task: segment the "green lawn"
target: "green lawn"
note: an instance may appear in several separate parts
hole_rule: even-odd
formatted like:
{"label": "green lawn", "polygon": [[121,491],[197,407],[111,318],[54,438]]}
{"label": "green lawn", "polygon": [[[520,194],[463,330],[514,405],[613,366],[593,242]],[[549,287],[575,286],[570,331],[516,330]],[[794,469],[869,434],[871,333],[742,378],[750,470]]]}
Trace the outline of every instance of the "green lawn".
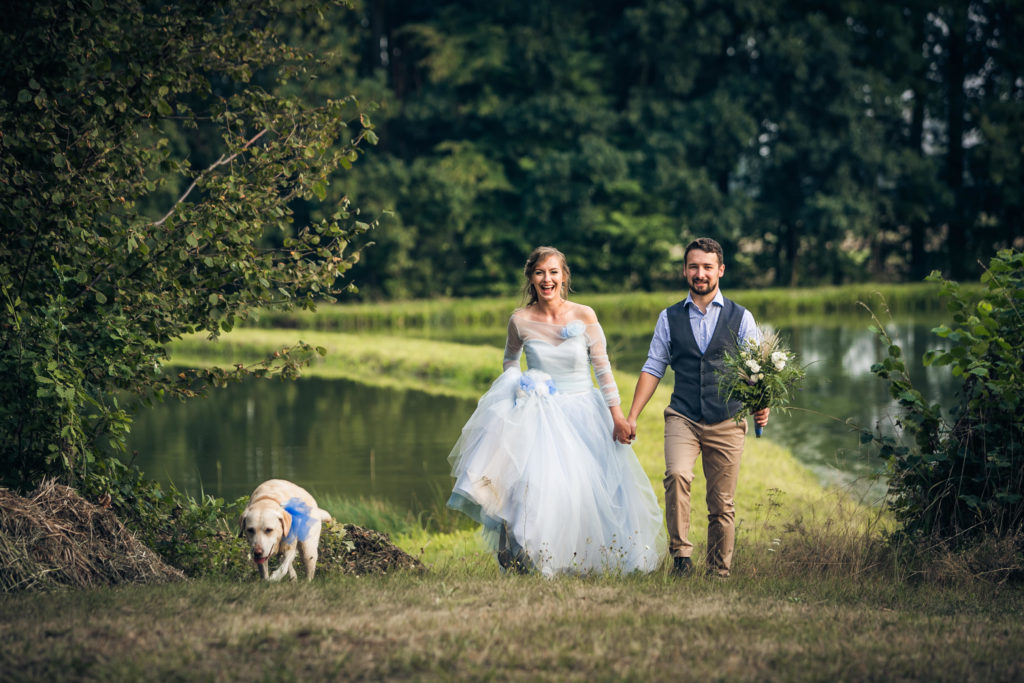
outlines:
{"label": "green lawn", "polygon": [[[647,576],[562,577],[502,576],[474,531],[452,524],[453,531],[432,533],[415,521],[398,524],[394,541],[426,564],[425,572],[356,577],[320,572],[313,583],[264,584],[254,578],[232,582],[214,578],[164,585],[0,596],[0,680],[550,680],[648,680],[797,681],[870,680],[1008,681],[1024,679],[1024,591],[997,572],[973,571],[970,557],[946,553],[922,559],[885,545],[884,533],[892,523],[879,508],[851,500],[845,491],[826,489],[785,450],[768,439],[748,439],[737,498],[737,547],[732,578],[673,579],[664,568]],[[174,347],[174,362],[202,364],[252,357],[301,339],[329,350],[307,373],[391,384],[462,396],[477,396],[498,372],[494,347],[312,331],[239,329],[215,344],[192,338]],[[661,414],[669,388],[662,386],[642,418],[635,451],[661,497]],[[694,537],[698,560],[704,544],[703,481],[699,474],[694,484]],[[636,376],[616,373],[627,403]]]}

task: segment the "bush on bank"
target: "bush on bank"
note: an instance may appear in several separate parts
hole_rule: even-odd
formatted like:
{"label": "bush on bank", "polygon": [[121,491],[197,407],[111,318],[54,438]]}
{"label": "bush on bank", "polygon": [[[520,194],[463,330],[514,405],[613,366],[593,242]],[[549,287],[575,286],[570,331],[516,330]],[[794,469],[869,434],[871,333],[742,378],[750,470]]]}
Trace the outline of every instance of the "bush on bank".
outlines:
{"label": "bush on bank", "polygon": [[966,296],[960,285],[933,274],[929,280],[941,283],[952,321],[934,331],[949,343],[948,349],[928,352],[922,360],[926,365],[945,366],[964,381],[953,406],[945,416],[938,404],[929,404],[911,382],[901,348],[893,343],[880,324],[875,329],[888,346],[888,357],[871,369],[877,376],[888,381],[891,395],[901,405],[901,423],[912,444],[868,433],[862,438],[875,441],[889,466],[890,504],[905,532],[916,538],[933,538],[958,546],[993,538],[998,541],[1015,539],[1018,557],[1024,557],[1024,424],[1020,416],[1024,401],[1020,388],[1024,375],[1024,285],[1024,253],[1004,249],[992,260],[982,278],[984,290],[979,298]]}

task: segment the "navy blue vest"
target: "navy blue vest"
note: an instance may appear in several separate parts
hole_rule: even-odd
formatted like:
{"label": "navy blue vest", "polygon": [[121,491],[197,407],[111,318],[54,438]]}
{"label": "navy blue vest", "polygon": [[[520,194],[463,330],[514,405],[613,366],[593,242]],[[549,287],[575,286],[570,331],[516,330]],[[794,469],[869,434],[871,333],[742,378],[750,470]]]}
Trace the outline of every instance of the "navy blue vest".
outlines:
{"label": "navy blue vest", "polygon": [[670,407],[685,416],[695,421],[703,420],[710,425],[733,417],[739,410],[742,404],[734,400],[726,403],[719,390],[720,382],[719,374],[724,370],[722,359],[726,351],[736,350],[739,328],[745,309],[729,299],[724,299],[724,305],[715,330],[706,350],[702,355],[694,336],[685,302],[679,302],[666,310],[670,334],[670,364],[676,377]]}

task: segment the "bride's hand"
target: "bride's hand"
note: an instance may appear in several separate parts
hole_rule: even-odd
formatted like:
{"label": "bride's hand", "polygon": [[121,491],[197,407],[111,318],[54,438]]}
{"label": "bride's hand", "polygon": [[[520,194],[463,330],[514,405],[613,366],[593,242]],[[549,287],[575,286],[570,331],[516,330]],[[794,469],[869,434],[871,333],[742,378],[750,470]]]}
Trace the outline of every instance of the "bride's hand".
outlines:
{"label": "bride's hand", "polygon": [[628,421],[624,419],[615,419],[614,423],[613,438],[616,442],[629,445],[634,437]]}

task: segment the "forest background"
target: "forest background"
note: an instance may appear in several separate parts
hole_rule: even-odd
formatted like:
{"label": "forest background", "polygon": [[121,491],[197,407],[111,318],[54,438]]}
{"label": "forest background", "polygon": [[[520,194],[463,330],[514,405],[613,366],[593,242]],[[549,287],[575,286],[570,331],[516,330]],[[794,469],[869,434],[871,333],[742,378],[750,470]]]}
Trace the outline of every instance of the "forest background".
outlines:
{"label": "forest background", "polygon": [[[873,2],[869,1],[729,0],[531,3],[459,0],[426,3],[384,0],[358,3],[290,28],[289,41],[318,53],[326,66],[310,98],[352,93],[372,112],[380,143],[335,184],[366,213],[390,212],[366,239],[374,242],[350,274],[364,300],[508,294],[519,285],[518,265],[536,244],[554,244],[568,253],[580,292],[678,288],[683,246],[695,236],[712,236],[726,248],[730,287],[789,286],[875,281],[919,281],[934,268],[957,280],[974,279],[997,249],[1024,245],[1024,52],[1024,14],[1019,0]],[[303,204],[296,218],[319,217],[316,204]]]}

